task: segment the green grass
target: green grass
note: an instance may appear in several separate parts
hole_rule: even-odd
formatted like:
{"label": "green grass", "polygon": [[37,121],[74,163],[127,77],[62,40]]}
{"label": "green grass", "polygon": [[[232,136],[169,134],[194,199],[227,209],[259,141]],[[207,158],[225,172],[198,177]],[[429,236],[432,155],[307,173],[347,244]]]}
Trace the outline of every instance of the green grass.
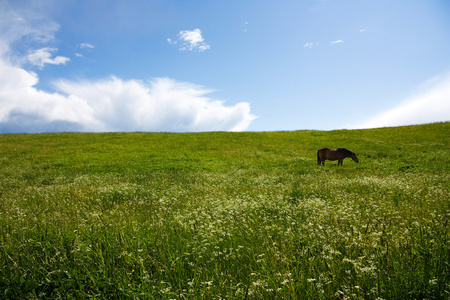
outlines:
{"label": "green grass", "polygon": [[[247,133],[107,133],[97,134],[75,133],[24,135],[0,135],[0,299],[11,299],[342,299],[450,299],[450,122],[426,125],[365,130],[311,131]],[[357,153],[360,163],[345,159],[342,167],[328,161],[325,166],[317,166],[316,150],[322,147],[346,147]]]}

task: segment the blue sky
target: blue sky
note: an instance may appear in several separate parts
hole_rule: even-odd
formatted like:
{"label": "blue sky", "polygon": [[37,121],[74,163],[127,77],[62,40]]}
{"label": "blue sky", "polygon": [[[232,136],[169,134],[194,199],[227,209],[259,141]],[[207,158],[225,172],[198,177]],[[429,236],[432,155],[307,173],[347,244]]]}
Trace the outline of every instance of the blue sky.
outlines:
{"label": "blue sky", "polygon": [[0,133],[23,132],[86,131],[90,132],[113,131],[272,131],[277,130],[363,128],[416,124],[450,120],[450,2],[446,0],[291,0],[239,0],[202,0],[198,1],[174,0],[126,0],[121,1],[93,0],[0,0]]}

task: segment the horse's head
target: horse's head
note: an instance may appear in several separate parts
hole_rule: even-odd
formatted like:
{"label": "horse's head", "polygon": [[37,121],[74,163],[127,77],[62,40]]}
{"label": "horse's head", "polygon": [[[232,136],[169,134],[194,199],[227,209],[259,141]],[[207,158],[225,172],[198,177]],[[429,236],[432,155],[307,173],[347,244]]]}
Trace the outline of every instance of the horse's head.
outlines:
{"label": "horse's head", "polygon": [[345,148],[337,148],[339,149],[335,149],[345,157],[349,157],[353,159],[356,163],[359,163],[359,159],[357,157],[355,153]]}
{"label": "horse's head", "polygon": [[351,153],[353,154],[350,156],[353,160],[354,161],[357,163],[359,163],[359,159],[357,157],[355,153]]}

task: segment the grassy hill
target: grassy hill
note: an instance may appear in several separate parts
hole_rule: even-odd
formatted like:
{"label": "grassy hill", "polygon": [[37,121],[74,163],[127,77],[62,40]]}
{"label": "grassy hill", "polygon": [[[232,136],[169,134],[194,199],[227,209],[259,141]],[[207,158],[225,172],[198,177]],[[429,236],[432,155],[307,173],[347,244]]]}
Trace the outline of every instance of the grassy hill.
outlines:
{"label": "grassy hill", "polygon": [[[156,299],[376,299],[442,299],[450,296],[450,122],[425,125],[361,130],[223,133],[65,133],[26,135],[0,135],[0,298],[11,299],[35,298]],[[325,166],[317,166],[316,150],[323,147],[345,147],[355,152],[360,160],[359,165],[347,158],[339,168],[336,162],[326,162]]]}

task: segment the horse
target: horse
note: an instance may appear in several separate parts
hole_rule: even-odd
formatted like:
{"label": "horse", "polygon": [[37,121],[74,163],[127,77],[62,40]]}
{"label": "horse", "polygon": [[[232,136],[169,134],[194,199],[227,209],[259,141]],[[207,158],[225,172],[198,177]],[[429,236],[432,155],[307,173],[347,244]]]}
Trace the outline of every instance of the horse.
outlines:
{"label": "horse", "polygon": [[354,152],[351,151],[345,148],[339,148],[332,150],[328,148],[322,148],[317,151],[318,164],[320,165],[324,165],[327,159],[331,161],[338,160],[338,165],[342,165],[343,163],[344,158],[350,157],[351,158],[358,164],[359,160]]}

